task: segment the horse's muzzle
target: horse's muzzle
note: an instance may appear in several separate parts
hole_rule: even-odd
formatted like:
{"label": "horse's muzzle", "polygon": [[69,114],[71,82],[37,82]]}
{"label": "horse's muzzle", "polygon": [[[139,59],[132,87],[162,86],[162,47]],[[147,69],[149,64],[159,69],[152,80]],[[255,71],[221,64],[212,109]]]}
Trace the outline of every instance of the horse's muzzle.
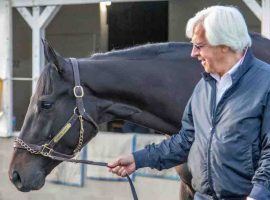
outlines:
{"label": "horse's muzzle", "polygon": [[39,173],[35,173],[34,177],[27,181],[22,179],[22,178],[18,172],[16,171],[12,171],[14,172],[10,172],[9,176],[10,180],[15,186],[19,191],[24,192],[28,192],[32,190],[37,190],[41,188],[44,184],[45,183],[45,179],[44,175],[40,172]]}
{"label": "horse's muzzle", "polygon": [[17,189],[21,191],[21,190],[23,187],[21,179],[18,173],[19,172],[14,171],[11,175],[10,179],[12,183],[16,186]]}

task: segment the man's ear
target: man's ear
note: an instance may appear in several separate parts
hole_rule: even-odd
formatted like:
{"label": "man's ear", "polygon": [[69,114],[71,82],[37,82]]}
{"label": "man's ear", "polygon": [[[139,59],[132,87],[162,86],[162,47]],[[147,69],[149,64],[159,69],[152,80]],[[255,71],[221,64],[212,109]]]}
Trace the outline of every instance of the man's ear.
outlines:
{"label": "man's ear", "polygon": [[221,49],[223,53],[225,53],[229,51],[230,51],[230,47],[223,45],[221,45]]}
{"label": "man's ear", "polygon": [[44,47],[44,51],[45,57],[47,61],[48,62],[54,64],[54,65],[59,73],[62,73],[64,70],[65,63],[65,59],[58,53],[55,51],[45,38],[43,38],[42,40],[41,38]]}

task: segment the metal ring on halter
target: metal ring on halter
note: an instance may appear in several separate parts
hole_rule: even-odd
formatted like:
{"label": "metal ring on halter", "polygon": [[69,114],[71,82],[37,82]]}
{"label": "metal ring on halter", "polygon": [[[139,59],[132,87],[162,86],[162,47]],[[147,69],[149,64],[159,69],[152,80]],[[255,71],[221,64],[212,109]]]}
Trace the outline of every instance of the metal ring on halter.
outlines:
{"label": "metal ring on halter", "polygon": [[[73,88],[74,96],[77,98],[82,98],[84,95],[84,91],[82,86],[76,86]],[[80,90],[80,94],[77,94],[76,89],[79,88]]]}
{"label": "metal ring on halter", "polygon": [[[78,110],[78,109],[77,105],[74,109],[74,114],[76,114],[76,110]],[[87,110],[83,109],[84,112],[87,112],[85,111]]]}

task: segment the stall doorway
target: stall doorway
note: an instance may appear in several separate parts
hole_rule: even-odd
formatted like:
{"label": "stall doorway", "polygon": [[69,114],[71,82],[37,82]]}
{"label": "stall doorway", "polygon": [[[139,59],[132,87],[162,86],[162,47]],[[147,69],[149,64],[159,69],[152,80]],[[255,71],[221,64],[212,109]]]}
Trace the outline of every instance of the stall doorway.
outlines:
{"label": "stall doorway", "polygon": [[[108,15],[107,13],[108,33],[108,42],[109,40],[108,48],[109,50],[116,49],[120,49],[134,46],[147,43],[165,42],[168,41],[168,1],[160,1],[158,2],[144,2],[122,3],[113,3],[107,7]],[[119,120],[108,123],[108,131],[119,132],[132,132],[143,133],[152,132],[152,130],[121,120]]]}
{"label": "stall doorway", "polygon": [[122,3],[112,3],[112,5],[108,7],[108,18],[109,38],[109,42],[108,46],[109,50],[115,49],[119,49],[141,44],[159,42],[164,42],[168,41],[168,1],[160,1],[158,2],[144,2]]}

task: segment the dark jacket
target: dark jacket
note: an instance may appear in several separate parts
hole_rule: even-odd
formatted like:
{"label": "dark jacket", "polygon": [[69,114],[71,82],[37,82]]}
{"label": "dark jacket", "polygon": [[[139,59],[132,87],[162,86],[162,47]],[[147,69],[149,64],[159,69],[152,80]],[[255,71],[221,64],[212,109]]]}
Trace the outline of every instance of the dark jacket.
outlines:
{"label": "dark jacket", "polygon": [[187,161],[193,178],[192,183],[193,188],[199,193],[211,196],[215,199],[243,199],[247,196],[253,197],[257,200],[263,200],[270,199],[270,94],[270,66],[254,57],[250,50],[248,50],[243,62],[239,67],[232,75],[232,85],[223,95],[216,107],[216,87],[215,80],[207,73],[203,73],[203,77],[196,86],[183,114],[182,124],[182,128],[179,133],[157,145],[151,144],[144,149],[134,153],[136,168],[147,167],[155,168],[159,170],[170,168],[179,164]]}

